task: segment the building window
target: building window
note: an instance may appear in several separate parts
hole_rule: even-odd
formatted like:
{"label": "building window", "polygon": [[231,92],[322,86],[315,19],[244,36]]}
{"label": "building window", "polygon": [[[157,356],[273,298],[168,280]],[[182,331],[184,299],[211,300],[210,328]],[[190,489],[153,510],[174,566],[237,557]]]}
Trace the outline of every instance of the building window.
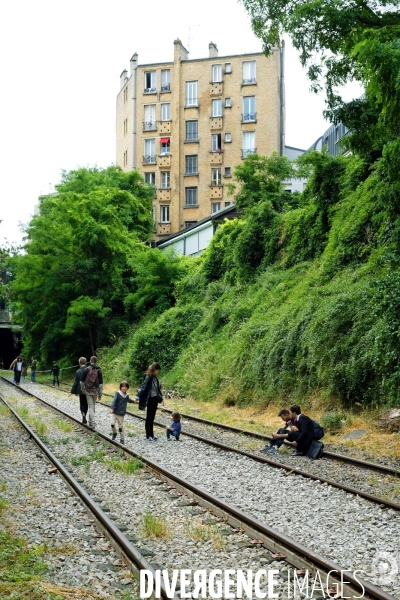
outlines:
{"label": "building window", "polygon": [[169,209],[170,209],[169,205],[161,205],[160,207],[160,211],[161,223],[169,223]]}
{"label": "building window", "polygon": [[160,148],[161,154],[169,154],[170,152],[170,138],[160,138]]}
{"label": "building window", "polygon": [[221,184],[221,168],[212,168],[212,184],[219,185]]}
{"label": "building window", "polygon": [[231,63],[225,63],[225,73],[230,74],[232,72],[231,67]]}
{"label": "building window", "polygon": [[197,106],[198,104],[198,82],[196,81],[189,81],[187,82],[186,83],[186,106]]}
{"label": "building window", "polygon": [[164,103],[162,104],[161,105],[161,121],[169,121],[170,119],[170,104],[168,103]]}
{"label": "building window", "polygon": [[196,221],[185,221],[185,228],[195,225],[198,222]]}
{"label": "building window", "polygon": [[152,139],[148,139],[144,140],[144,153],[143,162],[146,164],[154,164],[156,161],[155,140],[153,137]]}
{"label": "building window", "polygon": [[198,121],[196,120],[192,120],[190,121],[186,121],[186,141],[190,141],[197,140],[198,138]]}
{"label": "building window", "polygon": [[221,152],[221,134],[213,134],[212,137],[212,152]]}
{"label": "building window", "polygon": [[170,171],[161,171],[161,188],[167,189],[165,188],[170,188]]}
{"label": "building window", "polygon": [[225,167],[224,177],[225,175],[225,177],[229,177],[233,176],[231,174],[231,167]]}
{"label": "building window", "polygon": [[243,84],[251,84],[256,82],[256,62],[254,61],[245,61],[247,62],[243,62]]}
{"label": "building window", "polygon": [[198,172],[198,156],[196,155],[187,155],[186,158],[186,174],[197,174]]}
{"label": "building window", "polygon": [[155,221],[156,217],[156,206],[152,206],[151,214],[152,214],[153,221]]}
{"label": "building window", "polygon": [[144,179],[146,183],[151,185],[155,185],[155,172],[146,172],[144,175]]}
{"label": "building window", "polygon": [[213,214],[221,210],[221,202],[215,202],[211,203],[212,214]]}
{"label": "building window", "polygon": [[231,137],[231,133],[225,133],[225,140],[223,140],[227,143],[230,143],[232,141]]}
{"label": "building window", "polygon": [[243,132],[242,149],[242,158],[246,158],[248,154],[253,154],[256,152],[255,141],[255,132]]}
{"label": "building window", "polygon": [[231,205],[231,202],[229,201],[225,201],[224,204],[225,207],[227,207]]}
{"label": "building window", "polygon": [[221,99],[216,99],[212,100],[212,116],[215,117],[221,117],[222,115],[222,103]]}
{"label": "building window", "polygon": [[128,162],[128,151],[125,151],[123,157],[123,162],[124,166],[127,166]]}
{"label": "building window", "polygon": [[169,69],[167,70],[162,70],[161,73],[161,92],[171,91],[170,90],[170,71]]}
{"label": "building window", "polygon": [[198,205],[197,192],[197,187],[189,187],[185,188],[185,202],[187,207],[193,207]]}
{"label": "building window", "polygon": [[256,121],[256,111],[255,113],[256,101],[255,96],[252,96],[248,97],[244,97],[243,100],[243,108],[242,121],[245,122],[252,122]]}
{"label": "building window", "polygon": [[126,135],[128,131],[128,121],[127,117],[124,121],[124,135]]}
{"label": "building window", "polygon": [[214,83],[218,83],[222,81],[222,69],[220,64],[218,65],[213,65],[212,68],[212,82]]}
{"label": "building window", "polygon": [[231,108],[232,104],[231,103],[231,98],[225,98],[225,107],[227,108]]}
{"label": "building window", "polygon": [[145,72],[145,82],[144,89],[145,93],[151,93],[156,91],[156,74],[155,70],[150,72]]}
{"label": "building window", "polygon": [[124,102],[125,104],[128,100],[128,90],[127,86],[124,90]]}
{"label": "building window", "polygon": [[156,106],[157,105],[154,104],[150,105],[146,105],[144,108],[144,125],[143,130],[146,131],[151,131],[156,129]]}

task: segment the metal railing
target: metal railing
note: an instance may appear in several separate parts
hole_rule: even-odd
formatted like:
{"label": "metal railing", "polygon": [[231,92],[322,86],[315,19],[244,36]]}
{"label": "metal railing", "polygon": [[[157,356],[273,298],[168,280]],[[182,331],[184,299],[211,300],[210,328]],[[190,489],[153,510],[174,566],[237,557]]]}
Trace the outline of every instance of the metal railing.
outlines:
{"label": "metal railing", "polygon": [[156,87],[152,88],[145,88],[144,91],[145,94],[150,93],[155,93],[156,91]]}
{"label": "metal railing", "polygon": [[254,84],[256,83],[256,79],[255,78],[252,78],[248,79],[244,79],[242,80],[242,84],[246,85],[247,84]]}
{"label": "metal railing", "polygon": [[242,159],[245,159],[248,155],[257,153],[256,152],[256,148],[253,148],[249,149],[242,149]]}
{"label": "metal railing", "polygon": [[198,141],[198,132],[192,133],[188,133],[187,131],[185,141]]}
{"label": "metal railing", "polygon": [[170,91],[170,83],[166,84],[163,84],[161,87],[161,92]]}
{"label": "metal railing", "polygon": [[156,164],[156,155],[144,155],[143,158],[143,164]]}
{"label": "metal railing", "polygon": [[157,122],[155,121],[144,121],[143,124],[143,131],[153,131],[157,130]]}
{"label": "metal railing", "polygon": [[256,122],[256,113],[243,113],[242,116],[242,123],[249,122]]}

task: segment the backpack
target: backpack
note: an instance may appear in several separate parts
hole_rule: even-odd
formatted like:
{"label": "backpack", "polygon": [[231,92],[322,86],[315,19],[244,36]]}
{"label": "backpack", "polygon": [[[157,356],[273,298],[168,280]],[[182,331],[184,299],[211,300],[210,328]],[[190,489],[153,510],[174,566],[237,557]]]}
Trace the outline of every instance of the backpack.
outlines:
{"label": "backpack", "polygon": [[99,382],[98,371],[100,370],[90,366],[87,373],[84,384],[84,389],[90,391],[94,391],[98,389],[99,387]]}
{"label": "backpack", "polygon": [[322,456],[324,446],[321,442],[314,440],[311,444],[308,451],[307,456],[309,459],[314,460],[321,458]]}
{"label": "backpack", "polygon": [[319,440],[324,437],[324,430],[322,426],[316,421],[312,419],[311,419],[313,424],[314,434],[314,440]]}

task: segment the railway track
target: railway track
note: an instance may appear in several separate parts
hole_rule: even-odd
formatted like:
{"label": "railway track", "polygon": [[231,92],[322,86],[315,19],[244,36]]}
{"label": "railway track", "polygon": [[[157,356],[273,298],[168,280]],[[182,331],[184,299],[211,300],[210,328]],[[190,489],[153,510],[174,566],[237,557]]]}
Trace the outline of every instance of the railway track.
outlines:
{"label": "railway track", "polygon": [[[250,514],[216,496],[212,493],[179,476],[164,466],[146,457],[141,456],[147,469],[181,492],[192,498],[195,502],[209,509],[236,530],[243,531],[258,543],[275,554],[283,555],[288,564],[298,569],[304,569],[314,574],[317,570],[324,572],[346,570],[335,563],[292,539],[276,529],[270,527]],[[376,586],[369,581],[346,573],[350,585],[347,591],[357,597],[361,588],[364,587],[367,597],[382,600],[391,600],[395,598],[386,591]],[[17,388],[20,392],[41,402],[48,410],[56,412],[71,421],[78,427],[93,436],[93,432],[70,414],[63,411],[53,405],[23,389]],[[111,448],[117,448],[127,456],[138,458],[138,454],[126,446],[122,446],[97,430],[96,435]],[[77,494],[83,493],[84,503],[96,511],[96,504],[77,482],[68,481],[71,476],[68,471],[64,471],[66,479]],[[114,534],[115,524],[100,510],[96,516],[102,527]],[[63,466],[52,454],[36,436],[41,449],[58,468]],[[138,557],[134,549],[126,545],[123,550],[133,565]],[[29,435],[34,434],[10,406],[13,413],[28,431]],[[381,499],[367,499],[382,503]],[[8,380],[4,380],[9,386],[13,385]],[[269,464],[268,458],[261,461]],[[307,473],[301,475],[308,477]],[[400,508],[397,504],[394,508]]]}
{"label": "railway track", "polygon": [[[357,468],[379,473],[386,476],[400,477],[400,468],[393,468],[388,466],[365,460],[361,460],[350,456],[327,450],[324,450],[323,455],[325,459],[345,464],[352,465]],[[253,439],[266,443],[270,442],[272,438],[267,435],[231,426],[184,413],[180,413],[183,419],[208,427]],[[207,441],[204,436],[193,434],[187,431],[183,430],[181,435],[186,435],[195,439],[200,439],[206,443]],[[173,410],[162,407],[159,409],[166,414],[172,414]],[[128,414],[137,418],[142,418],[138,414],[128,411]],[[155,421],[156,424],[165,428],[165,424]],[[70,389],[64,388],[58,388],[68,393]],[[104,406],[110,407],[106,402],[99,402]],[[49,387],[53,387],[47,384],[40,384]],[[113,397],[107,394],[102,394],[111,398]],[[273,458],[268,462],[276,462]],[[278,466],[283,466],[280,462]]]}

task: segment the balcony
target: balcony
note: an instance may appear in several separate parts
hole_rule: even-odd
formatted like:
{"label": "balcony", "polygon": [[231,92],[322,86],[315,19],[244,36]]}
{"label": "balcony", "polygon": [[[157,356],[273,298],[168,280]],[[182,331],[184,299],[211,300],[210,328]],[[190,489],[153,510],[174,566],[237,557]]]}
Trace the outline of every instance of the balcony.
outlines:
{"label": "balcony", "polygon": [[211,165],[221,165],[222,163],[222,151],[218,151],[220,152],[211,152],[211,159],[210,161]]}
{"label": "balcony", "polygon": [[161,93],[165,92],[169,92],[171,91],[170,87],[170,83],[164,83],[161,87]]}
{"label": "balcony", "polygon": [[210,199],[222,199],[223,195],[223,187],[221,183],[212,183],[210,189]]}
{"label": "balcony", "polygon": [[256,80],[255,78],[252,78],[248,79],[243,79],[242,81],[242,85],[254,85],[256,84]]}
{"label": "balcony", "polygon": [[156,131],[157,129],[157,125],[156,121],[144,121],[143,124],[143,131]]}
{"label": "balcony", "polygon": [[223,91],[223,83],[221,82],[211,82],[210,85],[210,94],[213,95],[222,95]]}
{"label": "balcony", "polygon": [[251,154],[255,154],[257,149],[256,148],[252,148],[250,149],[242,149],[242,159],[245,159],[247,156]]}
{"label": "balcony", "polygon": [[221,116],[217,116],[219,117],[210,117],[210,129],[213,130],[222,130],[223,126],[223,117]]}
{"label": "balcony", "polygon": [[243,113],[242,116],[242,123],[255,123],[256,121],[256,113]]}
{"label": "balcony", "polygon": [[144,155],[143,158],[143,165],[152,164],[156,164],[156,155]]}
{"label": "balcony", "polygon": [[145,88],[144,90],[144,94],[155,94],[156,92],[156,87],[152,88]]}
{"label": "balcony", "polygon": [[167,154],[161,154],[159,157],[159,163],[158,163],[160,168],[165,167],[170,167],[171,165],[171,155]]}
{"label": "balcony", "polygon": [[157,199],[160,201],[164,202],[168,201],[167,202],[171,201],[171,188],[159,188],[157,192]]}
{"label": "balcony", "polygon": [[170,134],[171,132],[171,120],[167,121],[159,121],[159,130],[160,134],[164,134],[166,133]]}

